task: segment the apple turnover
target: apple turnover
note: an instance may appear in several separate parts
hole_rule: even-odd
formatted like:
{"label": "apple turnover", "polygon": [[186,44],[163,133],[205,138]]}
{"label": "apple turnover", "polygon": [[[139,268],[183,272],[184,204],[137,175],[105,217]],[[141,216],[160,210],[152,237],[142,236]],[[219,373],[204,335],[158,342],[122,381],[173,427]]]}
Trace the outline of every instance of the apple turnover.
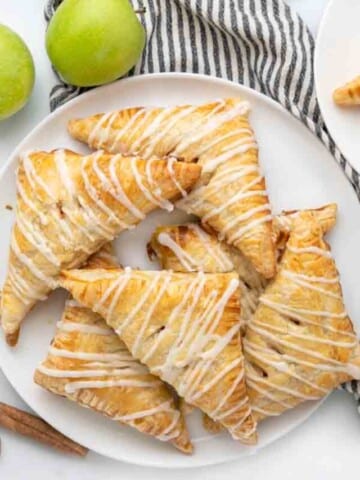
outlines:
{"label": "apple turnover", "polygon": [[[161,268],[173,270],[179,272],[189,272],[222,273],[234,271],[238,273],[239,277],[241,293],[241,315],[243,330],[257,306],[259,297],[264,290],[268,282],[264,277],[257,272],[251,262],[236,249],[219,240],[214,232],[206,231],[199,225],[195,223],[190,224],[165,226],[158,227],[154,233],[148,245],[148,251],[150,258],[154,255],[158,258]],[[294,210],[285,212],[274,217],[274,240],[277,250],[277,257],[280,258],[295,220],[300,215],[301,211]],[[324,233],[328,232],[334,225],[336,221],[337,204],[329,204],[319,208],[311,210],[319,223]]]}
{"label": "apple turnover", "polygon": [[62,286],[70,291],[74,298],[82,304],[103,316],[109,326],[113,328],[129,349],[133,356],[149,367],[150,371],[174,387],[178,394],[189,404],[197,407],[227,428],[233,438],[248,444],[256,443],[256,424],[253,420],[245,386],[243,357],[239,333],[240,323],[239,281],[236,274],[175,273],[168,271],[149,272],[127,269],[123,270],[71,270],[63,272],[60,278]]}
{"label": "apple turnover", "polygon": [[146,214],[158,207],[171,210],[174,206],[168,201],[185,194],[198,180],[201,168],[197,165],[154,159],[146,161],[136,157],[130,158],[98,152],[92,155],[82,156],[70,151],[58,150],[51,152],[35,152],[25,155],[21,159],[17,175],[17,204],[15,225],[12,232],[8,271],[1,297],[1,322],[8,343],[13,346],[17,341],[20,325],[25,316],[37,301],[45,299],[49,292],[57,286],[57,277],[62,269],[79,266],[105,243],[111,240],[123,230],[131,228],[145,218]]}
{"label": "apple turnover", "polygon": [[328,245],[323,238],[324,231],[313,212],[305,211],[297,214],[293,219],[289,238],[276,277],[268,286],[259,300],[259,306],[249,322],[243,342],[246,361],[246,377],[251,404],[257,420],[273,415],[277,415],[307,400],[316,400],[326,395],[342,382],[350,378],[359,378],[360,371],[359,366],[358,341],[354,332],[352,323],[345,310],[338,273]]}
{"label": "apple turnover", "polygon": [[[183,416],[175,404],[174,398],[168,387],[156,377],[150,374],[149,370],[133,358],[125,345],[116,334],[99,315],[84,307],[73,300],[68,300],[61,321],[57,323],[57,331],[49,349],[47,357],[36,370],[34,379],[37,384],[53,393],[63,396],[85,407],[90,408],[107,416],[113,420],[129,426],[163,441],[169,442],[185,453],[191,453],[192,448]],[[111,255],[110,247],[106,247],[91,259],[86,268],[109,268],[116,266],[116,261]]]}
{"label": "apple turnover", "polygon": [[177,203],[180,208],[201,218],[202,223],[211,227],[226,241],[240,250],[254,265],[257,271],[267,278],[273,277],[275,273],[275,250],[273,240],[271,208],[266,190],[264,177],[260,171],[258,156],[258,148],[248,119],[249,103],[238,98],[230,98],[198,106],[189,105],[160,108],[132,108],[70,121],[68,127],[72,136],[95,149],[104,149],[112,153],[138,154],[145,158],[151,158],[152,155],[174,157],[187,162],[196,162],[203,167],[200,181],[189,197]]}
{"label": "apple turnover", "polygon": [[342,86],[336,89],[333,94],[333,99],[336,104],[342,106],[356,106],[360,105],[360,75],[349,82]]}

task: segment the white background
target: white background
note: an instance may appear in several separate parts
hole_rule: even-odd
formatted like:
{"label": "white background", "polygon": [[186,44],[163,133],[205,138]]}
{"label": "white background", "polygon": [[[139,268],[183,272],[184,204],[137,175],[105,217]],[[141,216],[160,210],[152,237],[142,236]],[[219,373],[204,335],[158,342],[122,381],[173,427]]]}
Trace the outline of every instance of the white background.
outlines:
{"label": "white background", "polygon": [[[351,396],[342,392],[334,392],[313,416],[306,423],[286,437],[252,457],[246,458],[240,461],[214,467],[184,471],[170,471],[136,467],[111,461],[91,453],[84,459],[71,458],[60,454],[8,432],[0,430],[1,445],[0,468],[0,480],[51,480],[55,479],[70,480],[100,480],[125,479],[129,478],[159,480],[179,480],[184,478],[206,480],[241,478],[245,480],[259,479],[264,477],[268,480],[279,480],[291,478],[311,480],[336,479],[356,474],[359,470],[360,428],[360,418],[356,411],[355,403]],[[43,45],[44,41],[43,0],[0,0],[0,22],[11,26],[24,38],[32,52],[36,65],[37,75],[35,88],[30,102],[24,110],[11,119],[0,124],[0,167],[17,144],[48,112],[48,93],[54,79]],[[290,4],[301,14],[315,35],[322,13],[329,0],[289,0]],[[13,390],[0,372],[0,400],[23,408],[27,408]]]}

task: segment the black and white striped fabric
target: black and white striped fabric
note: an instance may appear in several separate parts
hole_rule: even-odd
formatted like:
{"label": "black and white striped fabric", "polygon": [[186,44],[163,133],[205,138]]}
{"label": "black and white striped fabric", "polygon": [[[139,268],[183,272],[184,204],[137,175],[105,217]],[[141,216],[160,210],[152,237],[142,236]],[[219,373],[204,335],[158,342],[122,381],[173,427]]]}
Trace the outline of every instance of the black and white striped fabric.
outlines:
{"label": "black and white striped fabric", "polygon": [[[195,72],[225,78],[253,88],[277,101],[308,127],[325,144],[344,171],[360,199],[359,175],[344,158],[327,132],[321,116],[315,92],[313,68],[314,40],[303,20],[282,0],[131,0],[135,10],[142,11],[139,15],[147,33],[147,43],[140,60],[128,75],[158,72]],[[50,95],[50,108],[53,110],[88,89],[66,85],[60,80],[53,88]],[[358,403],[360,413],[360,381],[347,383],[344,388],[354,394]],[[45,17],[48,22],[62,0],[49,0],[45,9]]]}

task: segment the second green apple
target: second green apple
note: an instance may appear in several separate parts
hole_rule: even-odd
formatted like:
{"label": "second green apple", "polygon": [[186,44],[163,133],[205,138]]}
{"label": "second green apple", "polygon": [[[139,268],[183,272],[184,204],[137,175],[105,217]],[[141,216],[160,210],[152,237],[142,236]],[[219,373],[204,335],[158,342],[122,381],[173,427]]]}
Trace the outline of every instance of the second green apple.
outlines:
{"label": "second green apple", "polygon": [[145,44],[145,32],[132,7],[129,0],[64,0],[55,13],[49,25],[46,36],[46,47],[50,60],[65,81],[77,86],[95,86],[110,82],[124,75],[137,63]]}

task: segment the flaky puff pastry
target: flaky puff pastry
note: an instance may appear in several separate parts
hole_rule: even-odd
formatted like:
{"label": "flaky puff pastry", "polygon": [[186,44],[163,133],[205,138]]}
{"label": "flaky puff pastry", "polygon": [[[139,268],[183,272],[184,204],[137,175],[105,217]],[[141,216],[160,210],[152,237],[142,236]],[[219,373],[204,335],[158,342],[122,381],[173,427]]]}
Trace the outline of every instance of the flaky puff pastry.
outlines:
{"label": "flaky puff pastry", "polygon": [[197,165],[153,159],[145,161],[136,157],[130,158],[109,155],[101,152],[83,157],[71,151],[59,150],[51,152],[35,152],[22,156],[17,175],[17,201],[16,218],[11,240],[8,272],[1,297],[1,321],[8,343],[12,345],[17,342],[20,324],[25,316],[38,300],[44,300],[49,292],[57,286],[57,277],[62,269],[79,266],[105,243],[111,240],[123,230],[131,228],[145,218],[146,214],[158,207],[173,209],[172,204],[167,200],[183,195],[199,178],[201,168]]}
{"label": "flaky puff pastry", "polygon": [[[206,231],[199,225],[195,223],[180,225],[161,226],[156,229],[148,245],[148,252],[150,257],[155,255],[158,259],[162,268],[169,269],[179,272],[195,272],[202,271],[208,273],[222,273],[234,271],[239,275],[241,294],[241,316],[244,327],[257,307],[259,297],[264,290],[268,282],[264,277],[257,272],[251,262],[236,249],[219,240],[213,231]],[[293,224],[302,211],[297,210],[283,212],[274,217],[274,238],[279,258],[285,246]],[[324,233],[328,232],[335,224],[337,208],[335,204],[329,204],[319,208],[311,210],[319,223]]]}
{"label": "flaky puff pastry", "polygon": [[[148,249],[150,257],[156,255],[162,268],[177,271],[201,271],[210,273],[236,271],[239,276],[239,286],[241,290],[241,318],[242,334],[246,332],[246,326],[257,307],[259,298],[267,285],[268,281],[257,272],[251,263],[236,249],[218,240],[213,232],[205,231],[197,224],[189,224],[158,227],[152,236]],[[274,218],[274,230],[279,259],[284,249],[295,220],[301,212],[295,210],[282,213]],[[319,208],[311,210],[325,233],[333,227],[336,221],[337,208],[335,204],[330,204]],[[203,419],[204,427],[211,432],[218,432],[222,425],[205,415]]]}
{"label": "flaky puff pastry", "polygon": [[239,276],[239,287],[241,291],[241,324],[243,328],[257,306],[258,299],[268,281],[256,271],[250,261],[239,251],[223,242],[219,241],[214,232],[206,231],[197,223],[180,225],[160,226],[155,231],[148,246],[148,253],[152,259],[155,255],[160,262],[161,268],[173,270],[179,272],[197,272],[202,271],[206,273],[222,273],[235,271]]}
{"label": "flaky puff pastry", "polygon": [[174,387],[177,392],[186,402],[199,408],[228,429],[233,438],[248,444],[256,443],[256,425],[252,417],[245,386],[243,357],[239,333],[240,321],[239,283],[236,274],[174,273],[170,271],[146,272],[127,269],[123,270],[70,270],[61,274],[61,284],[82,304],[101,314],[128,347],[133,356],[149,367],[150,371]]}
{"label": "flaky puff pastry", "polygon": [[342,86],[336,89],[333,94],[333,99],[336,104],[342,106],[356,106],[360,105],[360,75],[349,82]]}
{"label": "flaky puff pastry", "polygon": [[178,203],[179,208],[200,217],[202,222],[215,230],[230,244],[241,250],[264,277],[271,278],[275,273],[275,251],[273,241],[271,208],[266,190],[265,180],[259,169],[258,150],[252,129],[248,120],[249,104],[239,98],[231,98],[198,106],[189,105],[161,108],[131,108],[111,113],[95,115],[81,120],[71,120],[68,126],[69,132],[77,139],[86,143],[93,148],[102,148],[110,152],[137,153],[148,159],[152,155],[169,156],[189,162],[198,162],[202,167],[202,176],[198,185],[187,199]]}
{"label": "flaky puff pastry", "polygon": [[[150,374],[149,370],[132,357],[126,346],[100,316],[71,299],[66,304],[62,319],[57,325],[57,330],[46,358],[36,370],[34,379],[37,384],[53,393],[63,396],[81,405],[101,413],[114,420],[132,427],[143,433],[171,443],[180,450],[186,453],[191,453],[192,449],[183,416],[175,404],[173,396],[168,387],[156,377]],[[108,268],[117,264],[111,254],[110,247],[106,247],[92,258],[86,268]]]}
{"label": "flaky puff pastry", "polygon": [[260,298],[258,307],[247,326],[246,335],[243,341],[246,364],[246,377],[251,403],[257,419],[279,414],[307,400],[315,400],[324,396],[346,379],[359,376],[357,349],[358,342],[350,319],[345,310],[338,273],[328,245],[323,239],[323,230],[313,212],[302,212],[295,217],[277,275]]}

